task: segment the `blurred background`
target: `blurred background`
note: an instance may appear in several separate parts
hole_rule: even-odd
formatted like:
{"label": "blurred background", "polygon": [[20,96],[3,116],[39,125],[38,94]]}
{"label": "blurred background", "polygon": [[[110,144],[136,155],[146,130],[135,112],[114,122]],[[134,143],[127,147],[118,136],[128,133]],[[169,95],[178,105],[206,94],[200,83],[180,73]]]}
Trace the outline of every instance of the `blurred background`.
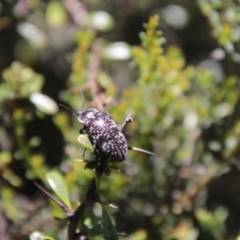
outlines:
{"label": "blurred background", "polygon": [[[95,107],[101,110],[106,109],[117,122],[122,123],[128,114],[133,114],[134,121],[127,128],[127,138],[130,146],[140,147],[155,152],[155,157],[130,151],[126,160],[119,165],[121,171],[112,171],[110,176],[102,176],[99,193],[102,200],[117,205],[118,209],[108,209],[118,233],[122,233],[119,239],[139,240],[150,239],[172,239],[205,240],[240,239],[240,171],[239,167],[240,141],[240,96],[239,85],[240,63],[240,2],[236,0],[152,0],[144,1],[122,0],[90,0],[86,1],[70,0],[56,1],[23,0],[13,1],[3,0],[0,4],[0,198],[0,240],[22,239],[66,239],[67,223],[64,211],[37,188],[34,181],[52,192],[67,205],[75,209],[86,192],[89,182],[94,176],[94,171],[86,169],[85,162],[81,161],[83,150],[77,139],[81,125],[71,113],[59,108],[60,102],[75,110],[82,108],[81,91],[85,96],[84,107]],[[82,221],[89,239],[103,239],[103,234],[94,226],[101,226],[102,215],[100,204],[95,204],[85,215]],[[85,158],[91,159],[93,155],[87,150]]]}

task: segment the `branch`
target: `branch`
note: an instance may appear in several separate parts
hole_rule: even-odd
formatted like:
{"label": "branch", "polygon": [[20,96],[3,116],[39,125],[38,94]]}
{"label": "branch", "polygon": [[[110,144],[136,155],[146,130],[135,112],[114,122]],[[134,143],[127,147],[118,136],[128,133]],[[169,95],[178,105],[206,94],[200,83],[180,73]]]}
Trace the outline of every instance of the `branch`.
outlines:
{"label": "branch", "polygon": [[[70,223],[68,229],[68,236],[67,240],[76,240],[80,238],[78,237],[84,235],[85,237],[84,233],[77,233],[77,230],[78,224],[83,215],[84,212],[88,206],[97,202],[99,203],[103,203],[102,202],[99,197],[97,190],[96,181],[95,176],[91,181],[86,194],[85,195],[80,205],[76,210],[74,213],[74,215],[70,217],[69,218]],[[98,160],[100,163],[96,168],[96,176],[98,173],[100,177],[103,173],[105,168],[106,161],[102,161],[104,160],[98,158]]]}
{"label": "branch", "polygon": [[101,41],[102,40],[98,39],[93,42],[93,44],[90,53],[89,63],[87,71],[87,82],[85,85],[78,87],[74,87],[69,90],[69,91],[73,93],[82,91],[88,89],[90,90],[92,98],[92,103],[93,107],[103,112],[105,112],[106,101],[106,97],[104,93],[104,89],[98,84],[98,76],[101,63]]}

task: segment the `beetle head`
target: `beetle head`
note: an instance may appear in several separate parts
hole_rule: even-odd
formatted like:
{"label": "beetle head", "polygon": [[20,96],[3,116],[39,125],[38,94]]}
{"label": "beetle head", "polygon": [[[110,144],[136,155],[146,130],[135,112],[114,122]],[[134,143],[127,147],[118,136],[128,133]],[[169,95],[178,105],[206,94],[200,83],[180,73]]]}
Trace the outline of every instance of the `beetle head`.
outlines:
{"label": "beetle head", "polygon": [[78,117],[78,121],[84,123],[86,123],[84,122],[90,119],[94,119],[95,118],[95,114],[99,111],[97,109],[91,108],[89,109],[81,109],[76,112],[76,114]]}

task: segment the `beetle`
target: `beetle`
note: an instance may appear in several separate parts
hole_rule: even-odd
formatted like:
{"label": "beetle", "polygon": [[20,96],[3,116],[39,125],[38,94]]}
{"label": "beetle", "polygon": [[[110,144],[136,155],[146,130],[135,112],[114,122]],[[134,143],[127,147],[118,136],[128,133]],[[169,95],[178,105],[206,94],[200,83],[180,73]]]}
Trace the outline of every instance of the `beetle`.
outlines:
{"label": "beetle", "polygon": [[107,113],[102,112],[94,108],[84,109],[83,108],[75,112],[69,108],[64,105],[60,104],[60,106],[66,108],[74,113],[78,118],[79,122],[83,123],[82,129],[80,129],[80,133],[87,133],[92,144],[95,150],[102,156],[106,158],[111,159],[118,161],[122,161],[125,160],[128,152],[128,149],[137,151],[149,154],[154,155],[153,153],[139,148],[134,147],[130,147],[127,145],[127,141],[125,136],[123,132],[128,124],[133,121],[132,115],[127,115],[124,121],[121,125],[117,124],[115,120]]}

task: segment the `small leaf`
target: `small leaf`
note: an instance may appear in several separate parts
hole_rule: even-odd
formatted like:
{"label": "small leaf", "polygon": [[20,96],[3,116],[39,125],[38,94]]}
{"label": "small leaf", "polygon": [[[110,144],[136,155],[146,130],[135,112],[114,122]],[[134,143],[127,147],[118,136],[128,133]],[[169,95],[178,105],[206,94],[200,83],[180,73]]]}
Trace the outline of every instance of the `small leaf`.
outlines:
{"label": "small leaf", "polygon": [[104,238],[113,240],[117,240],[118,238],[115,228],[115,226],[113,224],[109,214],[107,211],[105,206],[103,204],[102,206],[102,218],[103,228]]}
{"label": "small leaf", "polygon": [[90,140],[87,134],[81,134],[78,136],[78,140],[81,145],[92,152],[94,152],[94,149]]}
{"label": "small leaf", "polygon": [[23,214],[24,214],[24,210],[17,207],[15,203],[15,198],[16,200],[15,194],[12,188],[6,187],[2,187],[1,190],[1,198],[2,204],[1,209],[3,209],[3,211],[9,219],[16,219]]}
{"label": "small leaf", "polygon": [[28,145],[31,147],[36,147],[40,145],[41,143],[41,138],[37,136],[32,137],[28,142]]}
{"label": "small leaf", "polygon": [[35,93],[31,95],[30,100],[37,108],[46,114],[56,114],[58,111],[58,107],[55,101],[48,96],[41,93]]}
{"label": "small leaf", "polygon": [[40,28],[36,25],[33,24],[29,22],[22,22],[17,25],[17,29],[18,33],[28,41],[34,48],[38,49],[42,49],[46,47],[48,43],[48,38],[46,33]]}
{"label": "small leaf", "polygon": [[49,184],[55,193],[63,202],[65,204],[69,207],[71,207],[70,201],[69,198],[68,188],[67,187],[64,179],[60,172],[59,172],[55,170],[48,172],[46,175],[47,180]]}
{"label": "small leaf", "polygon": [[46,19],[48,23],[51,27],[59,27],[63,25],[66,21],[67,15],[66,17],[66,13],[61,3],[61,2],[53,0],[48,3],[46,13]]}
{"label": "small leaf", "polygon": [[98,12],[91,12],[88,17],[87,22],[89,25],[100,31],[107,31],[111,30],[114,26],[114,21],[112,17],[106,12],[100,11],[96,11]]}
{"label": "small leaf", "polygon": [[85,160],[81,158],[77,159],[72,160],[73,163],[85,162]]}
{"label": "small leaf", "polygon": [[32,240],[43,240],[44,237],[42,233],[38,231],[36,231],[32,232],[29,236],[29,239]]}
{"label": "small leaf", "polygon": [[5,151],[3,150],[0,154],[0,170],[3,166],[4,165],[10,163],[12,159],[12,155],[10,151]]}
{"label": "small leaf", "polygon": [[130,47],[127,43],[123,42],[114,42],[116,43],[112,43],[105,47],[103,54],[105,58],[113,60],[128,60],[131,56],[131,49]]}
{"label": "small leaf", "polygon": [[44,236],[42,233],[38,231],[35,231],[29,235],[29,239],[32,240],[54,240],[54,238],[48,236]]}
{"label": "small leaf", "polygon": [[95,237],[101,234],[102,234],[102,227],[100,223],[97,223],[93,226],[88,226],[88,225],[85,220],[84,223],[82,227],[81,226],[81,231],[87,234],[89,238],[90,237]]}
{"label": "small leaf", "polygon": [[43,85],[44,81],[44,79],[42,75],[35,72],[31,68],[26,65],[16,61],[12,63],[10,67],[9,67],[3,71],[2,76],[5,81],[4,83],[6,84],[3,90],[3,94],[6,95],[6,94],[10,89],[12,93],[9,93],[9,98],[15,98],[13,97],[23,98],[27,98],[33,94],[34,93],[36,93],[40,91]]}
{"label": "small leaf", "polygon": [[11,90],[11,89],[8,84],[4,83],[1,83],[0,94],[0,102],[3,102],[4,100],[11,99],[13,96],[14,98],[14,95],[12,91]]}

